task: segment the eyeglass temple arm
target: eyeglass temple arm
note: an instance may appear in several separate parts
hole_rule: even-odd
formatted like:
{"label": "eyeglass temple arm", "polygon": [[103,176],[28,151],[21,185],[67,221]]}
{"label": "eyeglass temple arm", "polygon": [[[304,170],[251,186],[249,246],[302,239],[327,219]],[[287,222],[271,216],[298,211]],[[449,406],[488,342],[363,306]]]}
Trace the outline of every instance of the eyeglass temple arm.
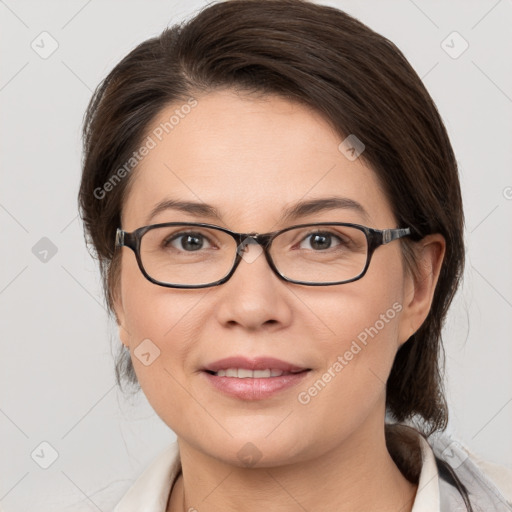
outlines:
{"label": "eyeglass temple arm", "polygon": [[125,232],[119,228],[117,228],[115,240],[115,246],[117,247],[124,246],[124,238]]}
{"label": "eyeglass temple arm", "polygon": [[396,229],[387,229],[382,231],[382,244],[386,244],[392,241],[411,234],[410,228],[400,228]]}

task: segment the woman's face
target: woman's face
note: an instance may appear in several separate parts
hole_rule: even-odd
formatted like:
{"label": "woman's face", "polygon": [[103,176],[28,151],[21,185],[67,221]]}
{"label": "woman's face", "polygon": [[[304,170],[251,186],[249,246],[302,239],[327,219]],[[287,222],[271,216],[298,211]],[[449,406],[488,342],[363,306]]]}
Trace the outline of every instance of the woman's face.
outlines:
{"label": "woman's face", "polygon": [[[399,241],[377,248],[366,275],[356,282],[331,286],[305,286],[284,282],[274,274],[256,245],[249,245],[246,255],[229,281],[216,287],[197,289],[174,289],[157,286],[144,278],[130,249],[122,249],[121,275],[116,306],[122,341],[130,350],[137,377],[144,392],[156,412],[182,441],[200,452],[231,464],[269,466],[303,460],[325,453],[384,422],[385,384],[397,349],[417,327],[407,314],[412,285],[403,265]],[[144,225],[168,222],[208,222],[239,232],[270,232],[295,224],[314,222],[351,222],[381,229],[396,227],[391,208],[373,172],[360,159],[350,160],[338,148],[342,140],[320,115],[307,108],[278,97],[255,98],[222,91],[199,97],[196,106],[189,109],[174,105],[163,111],[147,131],[157,145],[140,161],[123,208],[122,227],[129,232]],[[251,360],[264,357],[275,358],[308,371],[292,379],[292,385],[268,395],[234,396],[218,389],[204,369],[220,359],[238,356]],[[331,197],[347,198],[360,204],[365,211],[352,207],[310,208],[309,213],[284,222],[283,211],[300,203]],[[158,203],[169,199],[213,206],[219,216],[170,208],[149,215]],[[177,110],[181,113],[167,133],[161,128]],[[246,381],[243,385],[258,386],[259,378]]]}

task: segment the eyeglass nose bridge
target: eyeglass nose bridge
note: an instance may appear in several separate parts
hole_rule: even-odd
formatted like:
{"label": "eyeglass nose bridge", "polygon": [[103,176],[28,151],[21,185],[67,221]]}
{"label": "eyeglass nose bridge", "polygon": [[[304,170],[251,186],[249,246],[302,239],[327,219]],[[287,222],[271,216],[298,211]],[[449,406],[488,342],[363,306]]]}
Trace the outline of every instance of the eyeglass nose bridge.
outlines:
{"label": "eyeglass nose bridge", "polygon": [[[253,232],[251,233],[239,234],[237,249],[237,255],[246,262],[251,263],[257,259],[264,252],[267,261],[269,257],[268,250],[272,236],[271,234],[261,234]],[[256,251],[252,251],[252,255],[248,250],[249,245],[256,245],[258,246]]]}
{"label": "eyeglass nose bridge", "polygon": [[[272,272],[280,279],[287,280],[280,272],[275,265],[270,254],[270,248],[272,241],[275,236],[275,233],[271,233],[261,234],[253,232],[251,233],[232,233],[232,237],[236,238],[237,245],[236,258],[232,270],[221,282],[225,282],[231,278],[237,269],[242,260],[246,263],[250,264],[257,260],[263,253],[265,259]],[[256,245],[255,250],[249,252],[247,249],[249,245]]]}

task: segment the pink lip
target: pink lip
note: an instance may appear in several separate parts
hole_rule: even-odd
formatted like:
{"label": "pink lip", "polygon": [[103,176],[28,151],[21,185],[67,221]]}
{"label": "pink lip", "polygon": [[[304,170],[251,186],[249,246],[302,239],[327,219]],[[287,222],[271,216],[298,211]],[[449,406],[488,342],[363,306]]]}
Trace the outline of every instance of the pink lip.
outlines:
{"label": "pink lip", "polygon": [[[310,369],[301,367],[275,358],[265,357],[250,359],[243,357],[228,357],[207,365],[204,369],[202,373],[213,386],[218,390],[230,396],[244,400],[260,400],[268,398],[280,391],[282,391],[296,385],[305,378]],[[277,369],[287,373],[278,377],[260,378],[249,378],[221,377],[208,373],[229,368],[240,368],[254,370]]]}
{"label": "pink lip", "polygon": [[299,373],[287,374],[278,377],[260,378],[221,377],[205,372],[201,372],[216,389],[230,396],[244,400],[260,400],[269,398],[276,393],[291,387],[299,383],[309,372],[307,369]]}
{"label": "pink lip", "polygon": [[216,372],[223,369],[234,368],[238,368],[254,370],[277,369],[286,372],[298,372],[308,369],[306,368],[297,366],[287,362],[271,357],[260,357],[251,359],[241,356],[234,356],[219,360],[205,366],[203,370]]}

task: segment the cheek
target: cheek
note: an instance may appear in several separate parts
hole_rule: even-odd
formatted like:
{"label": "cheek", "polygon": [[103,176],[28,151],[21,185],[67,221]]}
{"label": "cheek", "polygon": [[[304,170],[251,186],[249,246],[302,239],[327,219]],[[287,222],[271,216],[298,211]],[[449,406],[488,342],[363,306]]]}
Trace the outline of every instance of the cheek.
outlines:
{"label": "cheek", "polygon": [[320,340],[316,338],[317,347],[322,353],[323,365],[307,383],[298,390],[299,413],[310,425],[303,430],[314,433],[321,429],[325,435],[325,443],[348,436],[361,425],[374,410],[383,411],[385,398],[386,383],[396,352],[399,320],[402,306],[395,293],[360,295],[362,289],[358,287],[358,291],[353,293],[348,289],[338,293],[338,297],[318,301],[316,306],[310,299],[310,306],[318,312],[322,322],[317,320],[315,328],[310,331],[311,336],[318,332],[320,323],[325,323],[330,329],[323,328],[323,332],[329,332]]}
{"label": "cheek", "polygon": [[178,340],[177,331],[191,326],[191,314],[194,308],[208,290],[183,290],[167,288],[153,284],[145,278],[139,269],[134,257],[127,258],[122,262],[121,281],[121,287],[122,305],[125,317],[125,325],[133,348],[144,339],[148,338],[163,344],[162,349]]}
{"label": "cheek", "polygon": [[[314,344],[322,351],[325,370],[338,373],[350,374],[352,388],[358,388],[357,382],[368,377],[368,373],[374,373],[376,378],[385,382],[397,350],[400,315],[402,310],[402,305],[396,293],[390,293],[360,296],[361,288],[355,294],[345,291],[335,298],[328,300],[319,300],[317,308],[310,302],[311,308],[319,312],[318,317],[327,328],[321,330],[327,334],[320,340],[317,333]],[[312,337],[320,330],[320,321],[316,321],[318,326],[311,331]]]}
{"label": "cheek", "polygon": [[[355,344],[363,348],[357,360],[375,357],[389,351],[392,355],[396,351],[400,318],[400,314],[403,308],[402,301],[403,278],[401,274],[401,268],[387,268],[384,261],[379,269],[379,261],[375,259],[376,266],[370,268],[363,278],[355,282],[333,287],[318,288],[313,290],[296,290],[296,295],[308,305],[314,325],[311,333],[326,333],[320,338],[316,335],[315,344],[320,343],[323,351],[332,358],[333,353],[341,355]],[[355,345],[354,352],[359,351]]]}
{"label": "cheek", "polygon": [[130,349],[133,366],[141,388],[151,406],[164,422],[176,432],[182,432],[180,426],[191,424],[194,419],[190,417],[191,401],[188,379],[191,371],[190,356],[197,344],[199,326],[200,322],[195,321],[193,311],[200,297],[190,297],[185,294],[178,299],[172,294],[167,297],[160,296],[149,298],[144,303],[137,300],[138,306],[132,313],[129,321],[132,337]]}
{"label": "cheek", "polygon": [[[195,345],[201,325],[197,320],[196,311],[199,303],[208,291],[200,290],[175,290],[157,286],[145,279],[137,268],[126,265],[121,276],[122,298],[124,314],[124,329],[127,339],[135,372],[142,389],[153,406],[158,411],[155,402],[165,398],[165,394],[175,395],[184,374],[187,369],[188,355]],[[173,401],[176,406],[180,404]]]}

